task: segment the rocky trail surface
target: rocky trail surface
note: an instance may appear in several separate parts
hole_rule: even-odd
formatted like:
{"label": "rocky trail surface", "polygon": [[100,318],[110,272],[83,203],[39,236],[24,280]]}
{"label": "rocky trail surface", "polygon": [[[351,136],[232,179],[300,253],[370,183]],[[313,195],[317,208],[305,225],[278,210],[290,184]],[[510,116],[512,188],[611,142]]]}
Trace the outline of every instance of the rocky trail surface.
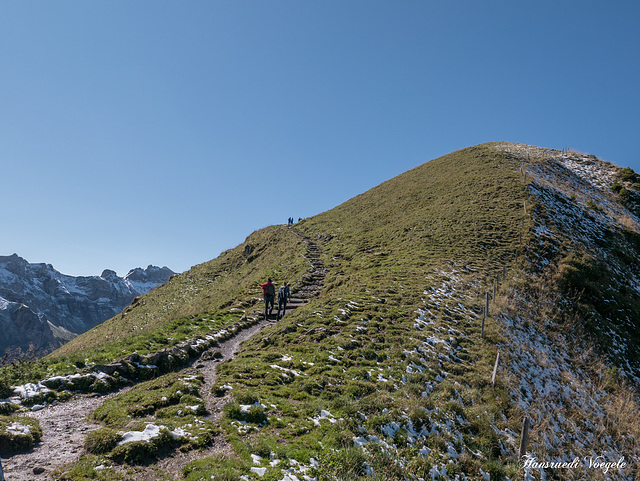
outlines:
{"label": "rocky trail surface", "polygon": [[[95,394],[76,396],[67,402],[50,405],[41,410],[27,414],[39,420],[43,433],[42,440],[30,451],[1,458],[5,481],[55,480],[55,469],[76,462],[84,451],[84,444],[87,433],[102,426],[90,420],[88,416],[106,400],[131,388],[130,386],[106,395]],[[201,394],[206,403],[207,419],[215,422],[219,420],[228,397],[216,397],[210,390],[217,380],[216,364],[234,358],[241,350],[241,344],[269,325],[274,325],[277,321],[275,313],[276,308],[271,316],[248,328],[237,332],[234,336],[217,346],[205,352],[191,363],[191,367],[199,370],[205,378]],[[158,480],[158,470],[166,472],[179,479],[183,467],[190,461],[216,453],[230,452],[231,446],[220,436],[216,436],[213,443],[203,451],[178,452],[159,461],[153,466],[130,467],[125,465],[115,468],[130,477],[133,470],[136,480]],[[287,307],[287,313],[306,304],[322,290],[326,269],[320,257],[322,251],[316,243],[294,230],[304,240],[308,247],[307,259],[310,264],[310,268],[296,286]],[[263,316],[263,310],[247,312],[247,317]],[[214,357],[209,354],[217,350],[223,355]]]}

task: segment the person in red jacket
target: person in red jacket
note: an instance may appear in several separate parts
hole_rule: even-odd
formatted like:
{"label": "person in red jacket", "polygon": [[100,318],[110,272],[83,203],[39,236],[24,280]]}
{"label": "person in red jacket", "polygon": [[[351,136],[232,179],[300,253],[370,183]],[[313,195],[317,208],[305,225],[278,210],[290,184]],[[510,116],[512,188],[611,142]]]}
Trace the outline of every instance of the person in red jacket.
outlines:
{"label": "person in red jacket", "polygon": [[268,319],[271,314],[274,307],[275,287],[272,282],[271,278],[268,278],[267,282],[261,285],[263,292],[265,304],[265,319]]}

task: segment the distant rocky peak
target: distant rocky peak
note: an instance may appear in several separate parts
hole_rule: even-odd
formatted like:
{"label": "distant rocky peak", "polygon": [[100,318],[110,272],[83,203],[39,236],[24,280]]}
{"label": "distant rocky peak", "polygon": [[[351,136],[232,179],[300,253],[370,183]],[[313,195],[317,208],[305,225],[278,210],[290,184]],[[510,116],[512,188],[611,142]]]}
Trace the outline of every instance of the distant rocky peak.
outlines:
{"label": "distant rocky peak", "polygon": [[150,265],[145,269],[139,268],[132,269],[125,277],[126,280],[138,282],[158,282],[163,283],[167,281],[171,275],[175,274],[172,270],[167,267],[161,267]]}
{"label": "distant rocky peak", "polygon": [[16,254],[0,257],[0,358],[10,349],[16,350],[16,356],[29,351],[31,344],[39,355],[49,352],[68,340],[70,335],[79,334],[116,315],[135,298],[168,281],[174,272],[166,267],[149,266],[145,269],[139,268],[131,270],[124,279],[113,270],[105,269],[100,276],[72,276],[61,274],[50,264],[29,262]]}
{"label": "distant rocky peak", "polygon": [[1,266],[8,271],[19,276],[23,276],[26,274],[27,268],[29,265],[28,261],[14,253],[10,256],[0,256],[0,266]]}
{"label": "distant rocky peak", "polygon": [[108,280],[114,280],[118,278],[117,273],[114,271],[109,269],[105,269],[100,276],[102,278]]}

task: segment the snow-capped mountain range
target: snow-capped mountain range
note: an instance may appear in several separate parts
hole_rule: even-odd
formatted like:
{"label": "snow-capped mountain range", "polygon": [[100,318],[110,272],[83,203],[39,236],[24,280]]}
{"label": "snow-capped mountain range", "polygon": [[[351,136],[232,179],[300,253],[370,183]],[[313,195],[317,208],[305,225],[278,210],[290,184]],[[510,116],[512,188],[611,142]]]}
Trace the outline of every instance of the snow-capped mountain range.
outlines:
{"label": "snow-capped mountain range", "polygon": [[88,330],[117,314],[135,298],[166,282],[175,273],[166,267],[149,266],[145,269],[139,268],[133,269],[125,277],[120,277],[112,270],[104,270],[100,276],[85,276],[77,277],[61,274],[51,264],[37,263],[33,264],[14,253],[10,256],[0,256],[0,352],[2,356],[7,352],[11,358],[19,357],[31,350],[29,354],[38,356],[46,354],[77,335]]}

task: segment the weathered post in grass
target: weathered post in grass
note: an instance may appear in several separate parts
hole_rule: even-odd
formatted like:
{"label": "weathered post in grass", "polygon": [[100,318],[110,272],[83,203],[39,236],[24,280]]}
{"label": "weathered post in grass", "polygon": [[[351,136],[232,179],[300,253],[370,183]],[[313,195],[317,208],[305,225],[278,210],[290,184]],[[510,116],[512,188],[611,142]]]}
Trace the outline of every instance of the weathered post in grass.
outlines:
{"label": "weathered post in grass", "polygon": [[496,283],[496,281],[494,281],[493,284],[493,290],[492,301],[495,302],[497,286]]}
{"label": "weathered post in grass", "polygon": [[484,338],[484,331],[485,321],[488,315],[489,309],[488,311],[489,301],[489,294],[487,291],[486,296],[485,306],[483,306],[483,314],[481,326],[481,338]]}
{"label": "weathered post in grass", "polygon": [[492,388],[495,388],[495,381],[497,372],[498,364],[499,364],[500,352],[498,351],[496,358],[496,360],[494,366],[491,383],[492,383]]}
{"label": "weathered post in grass", "polygon": [[526,452],[528,441],[530,423],[529,418],[525,416],[522,428],[520,445],[518,455],[519,461]]}
{"label": "weathered post in grass", "polygon": [[505,282],[506,278],[506,265],[503,265],[503,282]]}
{"label": "weathered post in grass", "polygon": [[524,215],[528,214],[527,213],[527,211],[526,198],[524,201],[523,207],[524,205]]}
{"label": "weathered post in grass", "polygon": [[486,317],[489,317],[489,302],[490,294],[488,291],[486,294]]}

